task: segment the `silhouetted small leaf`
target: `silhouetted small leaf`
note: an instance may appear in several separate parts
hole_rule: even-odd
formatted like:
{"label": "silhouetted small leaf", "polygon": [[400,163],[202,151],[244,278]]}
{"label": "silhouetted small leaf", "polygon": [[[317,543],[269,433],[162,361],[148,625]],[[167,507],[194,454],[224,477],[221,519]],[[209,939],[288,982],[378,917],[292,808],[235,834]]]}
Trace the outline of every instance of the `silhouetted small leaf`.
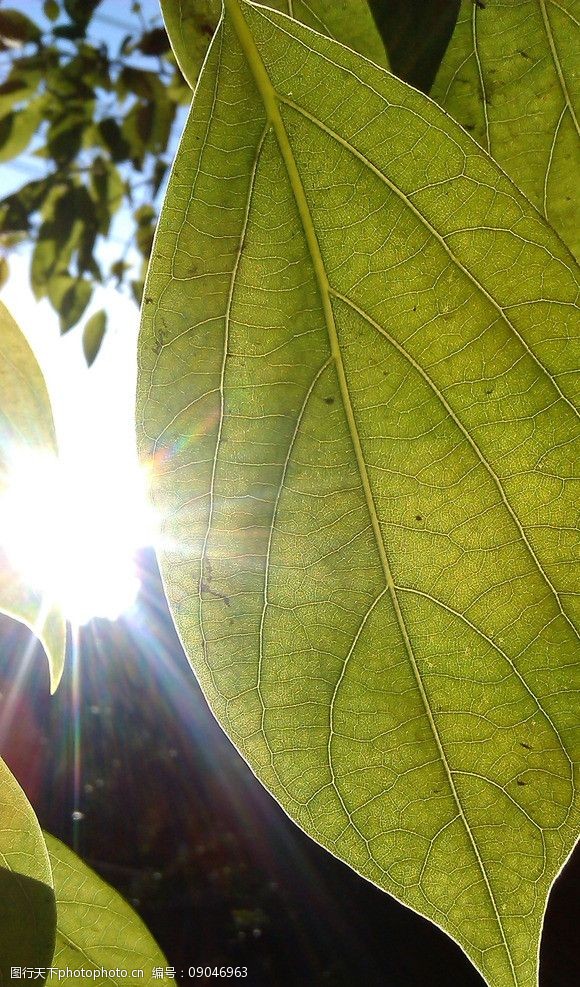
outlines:
{"label": "silhouetted small leaf", "polygon": [[137,43],[136,48],[143,54],[149,56],[153,56],[162,54],[169,50],[170,46],[166,31],[162,28],[155,28],[143,34]]}
{"label": "silhouetted small leaf", "polygon": [[105,310],[99,310],[90,317],[85,325],[83,332],[83,352],[88,366],[91,366],[98,354],[106,331],[107,317]]}
{"label": "silhouetted small leaf", "polygon": [[146,100],[159,98],[164,91],[163,85],[155,73],[129,65],[125,65],[121,71],[117,85],[118,93],[122,97],[132,94]]}
{"label": "silhouetted small leaf", "polygon": [[150,255],[151,249],[155,231],[155,226],[157,215],[153,207],[148,205],[144,205],[135,210],[134,217],[137,225],[136,234],[136,243],[142,255],[147,259]]}
{"label": "silhouetted small leaf", "polygon": [[90,20],[96,8],[98,7],[101,0],[64,0],[64,8],[71,20],[85,28]]}
{"label": "silhouetted small leaf", "polygon": [[[60,187],[52,191],[44,208],[46,218],[40,228],[33,253],[31,267],[31,283],[37,299],[48,294],[54,298],[55,286],[49,291],[50,284],[56,274],[65,274],[76,250],[81,248],[83,239],[98,227],[95,205],[86,188],[80,185]],[[60,289],[55,296],[60,298]]]}
{"label": "silhouetted small leaf", "polygon": [[131,109],[123,121],[122,130],[122,135],[128,143],[130,150],[130,157],[134,167],[141,169],[151,136],[154,119],[155,107],[153,102],[146,102],[139,101]]}
{"label": "silhouetted small leaf", "polygon": [[117,168],[110,162],[100,157],[93,162],[90,178],[90,186],[91,196],[95,205],[95,209],[99,232],[106,235],[109,230],[111,216],[118,210],[125,195],[125,184]]}
{"label": "silhouetted small leaf", "polygon": [[141,305],[143,297],[144,285],[144,278],[131,280],[130,284],[131,292],[136,303],[139,307]]}
{"label": "silhouetted small leaf", "polygon": [[0,289],[3,288],[7,281],[9,276],[9,267],[7,259],[4,257],[0,257]]}
{"label": "silhouetted small leaf", "polygon": [[82,278],[63,273],[52,278],[48,287],[48,297],[59,316],[61,334],[65,333],[75,325],[81,318],[92,296],[93,288],[92,283]]}
{"label": "silhouetted small leaf", "polygon": [[66,24],[56,26],[53,30],[55,37],[62,38],[72,41],[77,41],[85,36],[85,31],[84,27],[76,23]]}
{"label": "silhouetted small leaf", "polygon": [[29,228],[32,215],[41,208],[49,192],[51,184],[47,178],[28,183],[16,192],[0,201],[0,225],[4,233],[11,231],[25,231]]}
{"label": "silhouetted small leaf", "polygon": [[20,11],[10,8],[0,8],[0,38],[20,43],[35,42],[40,40],[42,33],[38,25]]}
{"label": "silhouetted small leaf", "polygon": [[123,280],[124,275],[126,270],[130,269],[131,265],[122,259],[119,259],[112,264],[110,268],[110,274],[117,279],[117,285],[120,285]]}
{"label": "silhouetted small leaf", "polygon": [[100,121],[98,125],[99,130],[106,147],[109,149],[113,161],[117,163],[125,160],[129,157],[130,151],[130,144],[124,135],[117,121],[111,117],[107,117]]}
{"label": "silhouetted small leaf", "polygon": [[152,186],[153,197],[157,196],[160,187],[163,182],[167,172],[168,166],[167,162],[162,159],[158,159],[155,164],[154,168]]}
{"label": "silhouetted small leaf", "polygon": [[43,7],[43,11],[46,17],[51,21],[57,20],[60,14],[60,8],[57,0],[45,0]]}
{"label": "silhouetted small leaf", "polygon": [[47,145],[50,154],[61,167],[73,160],[79,152],[83,134],[87,121],[84,117],[71,118],[66,115],[49,127],[47,138]]}

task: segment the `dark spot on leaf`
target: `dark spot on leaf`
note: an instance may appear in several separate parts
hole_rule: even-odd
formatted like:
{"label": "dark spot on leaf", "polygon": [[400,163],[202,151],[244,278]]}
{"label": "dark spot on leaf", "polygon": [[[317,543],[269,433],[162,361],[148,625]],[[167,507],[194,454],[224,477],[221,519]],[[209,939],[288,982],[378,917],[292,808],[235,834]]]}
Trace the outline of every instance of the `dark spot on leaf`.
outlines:
{"label": "dark spot on leaf", "polygon": [[324,398],[324,402],[328,405],[330,405],[334,404],[335,400],[334,396],[329,396]]}
{"label": "dark spot on leaf", "polygon": [[201,584],[201,591],[202,595],[208,594],[213,597],[221,600],[228,606],[232,605],[231,604],[230,598],[226,595],[210,588],[210,587],[206,581],[202,579]]}
{"label": "dark spot on leaf", "polygon": [[527,784],[528,783],[518,778],[517,781],[518,786],[526,786]]}
{"label": "dark spot on leaf", "polygon": [[148,305],[153,303],[153,300],[151,296],[147,295],[146,297],[145,295],[144,302],[147,306]]}
{"label": "dark spot on leaf", "polygon": [[415,516],[415,520],[420,521],[424,520],[423,519],[422,515],[418,514]]}
{"label": "dark spot on leaf", "polygon": [[474,0],[474,4],[480,9],[485,9],[486,7],[486,3],[481,0]]}
{"label": "dark spot on leaf", "polygon": [[471,123],[467,123],[463,125],[465,130],[472,131],[475,129],[475,124]]}
{"label": "dark spot on leaf", "polygon": [[413,306],[413,312],[416,312],[417,308],[417,305]]}
{"label": "dark spot on leaf", "polygon": [[520,742],[520,746],[521,746],[527,750],[532,750],[532,749],[531,745],[530,745],[525,742]]}
{"label": "dark spot on leaf", "polygon": [[485,394],[489,396],[490,395],[493,393],[493,387],[490,388],[486,389],[485,390]]}
{"label": "dark spot on leaf", "polygon": [[531,56],[524,50],[518,50],[518,52],[522,57],[526,59],[530,59]]}

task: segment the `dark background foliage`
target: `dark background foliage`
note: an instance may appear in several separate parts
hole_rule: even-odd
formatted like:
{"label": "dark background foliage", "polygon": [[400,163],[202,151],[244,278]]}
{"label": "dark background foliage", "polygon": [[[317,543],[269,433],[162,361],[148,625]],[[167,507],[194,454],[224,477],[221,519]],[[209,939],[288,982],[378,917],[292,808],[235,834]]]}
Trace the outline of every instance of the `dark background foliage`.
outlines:
{"label": "dark background foliage", "polygon": [[391,70],[403,80],[428,94],[454,27],[461,0],[369,0],[369,4],[388,51]]}
{"label": "dark background foliage", "polygon": [[[23,242],[32,242],[31,286],[37,299],[47,298],[58,314],[63,334],[80,322],[91,301],[96,284],[110,283],[130,291],[140,304],[160,199],[182,120],[192,95],[174,60],[160,16],[146,17],[139,1],[119,5],[126,33],[115,45],[95,39],[94,20],[99,18],[99,0],[33,0],[23,12],[0,4],[0,164],[10,162],[22,175],[22,184],[0,198],[0,285],[8,278],[10,252]],[[428,92],[455,21],[459,0],[371,0],[371,8],[387,46],[393,70],[408,82]],[[200,65],[217,19],[220,0],[197,0],[198,48],[194,54]],[[106,328],[106,312],[96,312],[85,327],[85,352],[89,364],[96,356]],[[105,240],[119,248],[104,261],[99,251]],[[31,171],[37,176],[39,163],[45,164],[41,177],[26,178]]]}
{"label": "dark background foliage", "polygon": [[[37,299],[47,297],[58,314],[62,333],[78,324],[91,300],[95,284],[110,282],[129,288],[139,303],[156,220],[159,195],[176,144],[176,113],[187,106],[192,96],[174,60],[160,16],[152,21],[144,16],[139,2],[118,5],[128,32],[113,44],[93,39],[104,32],[93,32],[93,17],[98,17],[99,0],[48,0],[43,4],[38,1],[29,5],[30,17],[5,5],[0,6],[0,163],[9,161],[22,172],[23,184],[0,199],[0,248],[4,257],[0,277],[8,277],[7,256],[22,240],[32,242],[31,285]],[[200,14],[200,56],[211,35],[211,26]],[[105,240],[117,244],[112,259],[104,263],[98,253]],[[88,356],[93,358],[100,327],[94,325],[88,335]],[[136,248],[142,263],[137,267],[130,248]],[[42,29],[31,17],[44,13]],[[39,163],[45,164],[41,178],[36,177]]]}

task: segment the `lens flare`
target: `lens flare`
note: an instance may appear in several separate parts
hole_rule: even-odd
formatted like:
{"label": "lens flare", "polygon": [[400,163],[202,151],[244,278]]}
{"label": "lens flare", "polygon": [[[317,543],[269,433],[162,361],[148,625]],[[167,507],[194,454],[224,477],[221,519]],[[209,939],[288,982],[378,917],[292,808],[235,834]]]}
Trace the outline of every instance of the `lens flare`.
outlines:
{"label": "lens flare", "polygon": [[0,542],[11,563],[25,581],[46,599],[58,605],[73,625],[81,625],[96,617],[115,619],[132,606],[139,588],[135,557],[136,551],[152,542],[154,529],[152,513],[146,502],[143,476],[136,464],[96,462],[88,458],[78,459],[78,449],[74,463],[39,452],[19,452],[11,457],[0,498]]}

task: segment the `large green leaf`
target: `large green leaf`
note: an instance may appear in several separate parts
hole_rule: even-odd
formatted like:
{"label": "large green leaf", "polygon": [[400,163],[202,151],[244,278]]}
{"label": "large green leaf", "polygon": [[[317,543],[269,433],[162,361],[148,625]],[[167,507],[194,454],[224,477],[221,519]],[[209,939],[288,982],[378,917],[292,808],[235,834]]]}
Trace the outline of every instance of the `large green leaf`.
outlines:
{"label": "large green leaf", "polygon": [[[0,512],[2,495],[9,487],[14,460],[25,454],[38,455],[56,454],[56,441],[49,397],[42,373],[34,355],[24,336],[4,305],[0,302]],[[60,681],[64,665],[66,642],[66,625],[62,613],[27,583],[3,548],[2,517],[0,513],[0,610],[28,625],[41,640],[48,657],[52,693]]]}
{"label": "large green leaf", "polygon": [[[268,5],[337,40],[380,65],[387,66],[387,59],[385,48],[372,16],[367,0],[269,0]],[[199,0],[195,4],[189,0],[160,0],[167,32],[182,72],[191,87],[195,88],[201,66],[213,29],[217,25],[222,6],[221,0]]]}
{"label": "large green leaf", "polygon": [[570,373],[578,273],[567,249],[495,163],[429,99],[347,49],[266,8],[227,0],[227,14],[212,44],[171,176],[144,293],[137,416],[142,456],[153,457],[152,493],[161,518],[160,561],[173,616],[213,712],[264,783],[305,831],[354,868],[449,932],[494,987],[529,987],[536,982],[538,945],[548,890],[572,847],[578,819],[574,796],[574,659],[577,654],[572,591],[572,438],[576,424]]}
{"label": "large green leaf", "polygon": [[580,151],[578,119],[579,87],[578,59],[580,4],[574,0],[489,0],[485,3],[463,0],[456,29],[434,85],[432,96],[466,127],[485,149],[489,151],[558,231],[576,255],[580,254],[578,211],[580,205],[578,167]]}
{"label": "large green leaf", "polygon": [[0,759],[0,983],[7,984],[12,982],[11,967],[48,967],[53,953],[55,938],[56,912],[51,869],[45,842],[36,817],[24,793],[4,763]]}
{"label": "large green leaf", "polygon": [[[92,984],[103,985],[113,983],[144,984],[153,983],[152,974],[154,968],[167,968],[167,961],[149,932],[139,917],[117,892],[102,880],[67,847],[53,837],[45,834],[53,874],[57,906],[57,922],[56,945],[51,967],[58,972],[58,983],[70,987],[79,983],[79,971],[89,971],[80,980],[89,978]],[[113,977],[111,973],[119,968],[127,973]],[[175,983],[172,976],[162,978],[164,983]],[[97,970],[105,971],[104,975],[96,975]],[[135,971],[143,971],[142,977]]]}

